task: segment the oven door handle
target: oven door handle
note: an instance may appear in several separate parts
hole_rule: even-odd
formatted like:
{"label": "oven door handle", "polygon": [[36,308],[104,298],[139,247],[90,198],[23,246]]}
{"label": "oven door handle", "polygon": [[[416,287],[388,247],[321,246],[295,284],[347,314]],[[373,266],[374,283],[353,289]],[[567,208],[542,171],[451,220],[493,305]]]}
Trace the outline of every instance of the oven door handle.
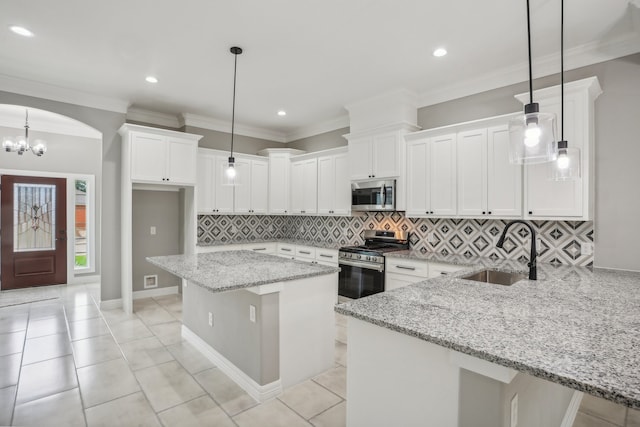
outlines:
{"label": "oven door handle", "polygon": [[386,187],[384,183],[383,183],[381,187],[382,197],[382,205],[383,207],[386,206]]}
{"label": "oven door handle", "polygon": [[384,265],[367,263],[363,262],[354,261],[346,260],[341,259],[340,261],[339,259],[339,264],[362,268],[366,269],[375,270],[379,272],[383,272],[384,270]]}

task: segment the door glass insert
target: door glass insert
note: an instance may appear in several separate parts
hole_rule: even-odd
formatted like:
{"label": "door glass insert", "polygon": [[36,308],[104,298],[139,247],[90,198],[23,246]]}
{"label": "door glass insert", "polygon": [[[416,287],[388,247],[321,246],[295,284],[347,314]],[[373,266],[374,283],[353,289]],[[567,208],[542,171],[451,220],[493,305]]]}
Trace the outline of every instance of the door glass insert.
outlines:
{"label": "door glass insert", "polygon": [[87,216],[87,198],[88,182],[85,180],[76,179],[75,182],[75,248],[75,269],[85,268],[89,266],[87,257],[88,253]]}
{"label": "door glass insert", "polygon": [[14,251],[19,252],[41,250],[55,250],[55,215],[56,193],[55,185],[14,183]]}

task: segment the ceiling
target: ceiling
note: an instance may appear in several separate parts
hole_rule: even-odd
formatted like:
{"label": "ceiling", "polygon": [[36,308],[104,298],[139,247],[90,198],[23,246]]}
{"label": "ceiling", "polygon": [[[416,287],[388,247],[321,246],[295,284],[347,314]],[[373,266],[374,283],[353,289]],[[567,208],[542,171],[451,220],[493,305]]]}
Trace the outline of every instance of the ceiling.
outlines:
{"label": "ceiling", "polygon": [[[231,116],[233,57],[228,48],[237,44],[245,50],[238,58],[236,120],[248,135],[252,129],[281,142],[347,125],[346,104],[402,88],[416,93],[422,106],[526,80],[526,0],[437,0],[270,0],[185,0],[177,1],[133,0],[88,1],[84,0],[3,0],[0,15],[0,89],[117,111],[151,111],[168,120],[183,115],[183,122],[198,119],[225,127]],[[574,68],[640,51],[638,7],[640,0],[565,0],[567,68]],[[560,0],[531,0],[533,36],[534,75],[545,75],[559,71],[559,24]],[[30,38],[21,37],[7,30],[12,25],[22,25],[36,34]],[[436,59],[431,51],[443,45],[450,54]],[[144,82],[147,75],[157,76],[158,84]],[[284,118],[275,114],[281,109],[288,111]]]}

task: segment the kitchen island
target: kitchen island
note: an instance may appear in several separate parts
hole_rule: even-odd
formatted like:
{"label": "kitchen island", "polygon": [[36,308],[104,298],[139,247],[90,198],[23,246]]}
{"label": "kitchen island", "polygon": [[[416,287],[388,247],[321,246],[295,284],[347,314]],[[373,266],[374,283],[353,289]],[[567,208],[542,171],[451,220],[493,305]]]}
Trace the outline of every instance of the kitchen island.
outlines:
{"label": "kitchen island", "polygon": [[291,260],[249,251],[230,251],[189,255],[150,257],[147,261],[183,278],[183,338],[195,346],[256,400],[261,402],[279,395],[283,388],[300,382],[331,368],[334,363],[335,322],[333,309],[337,299],[338,268]]}
{"label": "kitchen island", "polygon": [[[584,392],[635,408],[640,406],[640,273],[634,273],[576,267],[539,265],[539,281],[522,280],[508,287],[466,280],[462,277],[492,265],[489,259],[463,271],[336,306],[336,311],[348,316],[347,422],[349,426],[417,425],[452,426],[509,426],[514,424],[510,417],[515,416],[518,427],[537,426],[570,426]],[[496,262],[492,266],[505,271],[513,270],[513,263]]]}

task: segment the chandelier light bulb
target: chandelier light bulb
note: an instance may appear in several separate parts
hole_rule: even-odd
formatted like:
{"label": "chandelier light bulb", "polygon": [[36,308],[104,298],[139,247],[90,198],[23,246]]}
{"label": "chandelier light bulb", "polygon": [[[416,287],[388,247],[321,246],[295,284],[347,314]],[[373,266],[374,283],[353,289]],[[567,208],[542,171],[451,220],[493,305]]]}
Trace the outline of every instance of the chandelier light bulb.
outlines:
{"label": "chandelier light bulb", "polygon": [[525,138],[524,142],[527,147],[535,147],[540,142],[541,131],[537,124],[538,123],[529,123],[525,132]]}
{"label": "chandelier light bulb", "polygon": [[226,174],[229,179],[231,179],[235,178],[236,174],[236,170],[235,169],[234,164],[230,163],[226,171]]}

